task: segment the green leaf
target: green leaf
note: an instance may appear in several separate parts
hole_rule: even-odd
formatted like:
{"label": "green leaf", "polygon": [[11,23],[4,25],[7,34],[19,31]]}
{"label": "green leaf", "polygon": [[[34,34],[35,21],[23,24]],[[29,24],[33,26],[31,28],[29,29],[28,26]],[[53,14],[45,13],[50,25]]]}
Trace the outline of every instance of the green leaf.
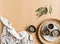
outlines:
{"label": "green leaf", "polygon": [[39,12],[37,13],[39,17],[43,15],[43,14],[47,14],[48,11],[47,7],[41,7],[37,9],[36,12]]}
{"label": "green leaf", "polygon": [[41,9],[39,8],[35,11],[37,12]]}
{"label": "green leaf", "polygon": [[52,6],[50,6],[49,8],[49,12],[51,15],[52,10]]}

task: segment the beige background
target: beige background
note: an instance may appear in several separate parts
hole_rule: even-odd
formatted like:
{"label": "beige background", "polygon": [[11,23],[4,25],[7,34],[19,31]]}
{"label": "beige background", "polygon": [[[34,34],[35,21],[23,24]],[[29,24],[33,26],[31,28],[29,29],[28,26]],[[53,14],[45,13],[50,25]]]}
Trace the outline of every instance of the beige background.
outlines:
{"label": "beige background", "polygon": [[[35,25],[37,27],[41,21],[49,18],[57,18],[57,19],[60,19],[59,17],[60,17],[59,13],[60,14],[60,5],[59,4],[60,4],[60,0],[0,0],[0,16],[3,16],[6,17],[12,23],[12,25],[15,29],[18,32],[25,30],[27,27],[32,24]],[[47,15],[44,15],[39,18],[39,17],[36,16],[36,13],[35,10],[38,8],[42,6],[44,6],[44,7],[46,6],[47,7],[49,8],[50,5],[52,5],[53,11],[52,11],[52,14],[50,14],[48,13]],[[40,44],[38,42],[36,39],[35,36],[34,36],[35,34],[32,34],[35,42],[35,44]],[[1,28],[0,30],[2,30]],[[0,31],[1,32],[1,31]]]}

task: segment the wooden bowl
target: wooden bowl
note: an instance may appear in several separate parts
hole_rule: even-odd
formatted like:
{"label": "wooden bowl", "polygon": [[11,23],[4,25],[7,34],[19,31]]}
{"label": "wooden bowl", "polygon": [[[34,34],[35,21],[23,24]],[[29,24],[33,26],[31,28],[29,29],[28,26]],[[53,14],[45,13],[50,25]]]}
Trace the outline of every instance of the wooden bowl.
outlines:
{"label": "wooden bowl", "polygon": [[50,23],[54,23],[60,30],[60,20],[56,19],[47,19],[43,21],[42,21],[40,25],[39,24],[38,32],[38,36],[40,41],[45,44],[51,44],[60,43],[59,41],[58,43],[58,38],[60,41],[59,37],[60,39],[60,36],[57,37],[55,41],[49,41],[45,39],[42,35],[42,32],[41,31],[44,25]]}

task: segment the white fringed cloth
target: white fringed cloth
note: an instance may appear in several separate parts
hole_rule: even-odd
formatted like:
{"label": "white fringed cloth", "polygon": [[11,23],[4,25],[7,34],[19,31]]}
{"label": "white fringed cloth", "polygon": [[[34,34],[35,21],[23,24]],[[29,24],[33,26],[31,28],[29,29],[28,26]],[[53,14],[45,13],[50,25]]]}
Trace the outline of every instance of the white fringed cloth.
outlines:
{"label": "white fringed cloth", "polygon": [[12,27],[10,22],[5,18],[0,16],[0,20],[4,25],[3,29],[0,40],[1,42],[1,44],[34,44],[33,38],[32,37],[29,32],[25,31],[24,31],[17,33],[13,27]]}

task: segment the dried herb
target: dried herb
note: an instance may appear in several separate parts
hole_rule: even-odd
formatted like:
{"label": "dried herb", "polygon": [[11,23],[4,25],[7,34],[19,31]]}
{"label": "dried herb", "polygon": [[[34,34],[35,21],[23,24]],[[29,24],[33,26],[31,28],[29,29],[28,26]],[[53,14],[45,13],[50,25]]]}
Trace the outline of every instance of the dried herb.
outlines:
{"label": "dried herb", "polygon": [[36,10],[37,14],[39,17],[43,15],[43,14],[47,14],[48,10],[47,7],[41,7]]}
{"label": "dried herb", "polygon": [[[52,6],[50,5],[49,9],[47,9],[47,7],[40,7],[40,8],[38,8],[36,11],[37,12],[37,16],[39,16],[39,17],[42,16],[43,14],[47,14],[48,12],[51,14],[52,11]],[[49,11],[48,11],[49,10]]]}

